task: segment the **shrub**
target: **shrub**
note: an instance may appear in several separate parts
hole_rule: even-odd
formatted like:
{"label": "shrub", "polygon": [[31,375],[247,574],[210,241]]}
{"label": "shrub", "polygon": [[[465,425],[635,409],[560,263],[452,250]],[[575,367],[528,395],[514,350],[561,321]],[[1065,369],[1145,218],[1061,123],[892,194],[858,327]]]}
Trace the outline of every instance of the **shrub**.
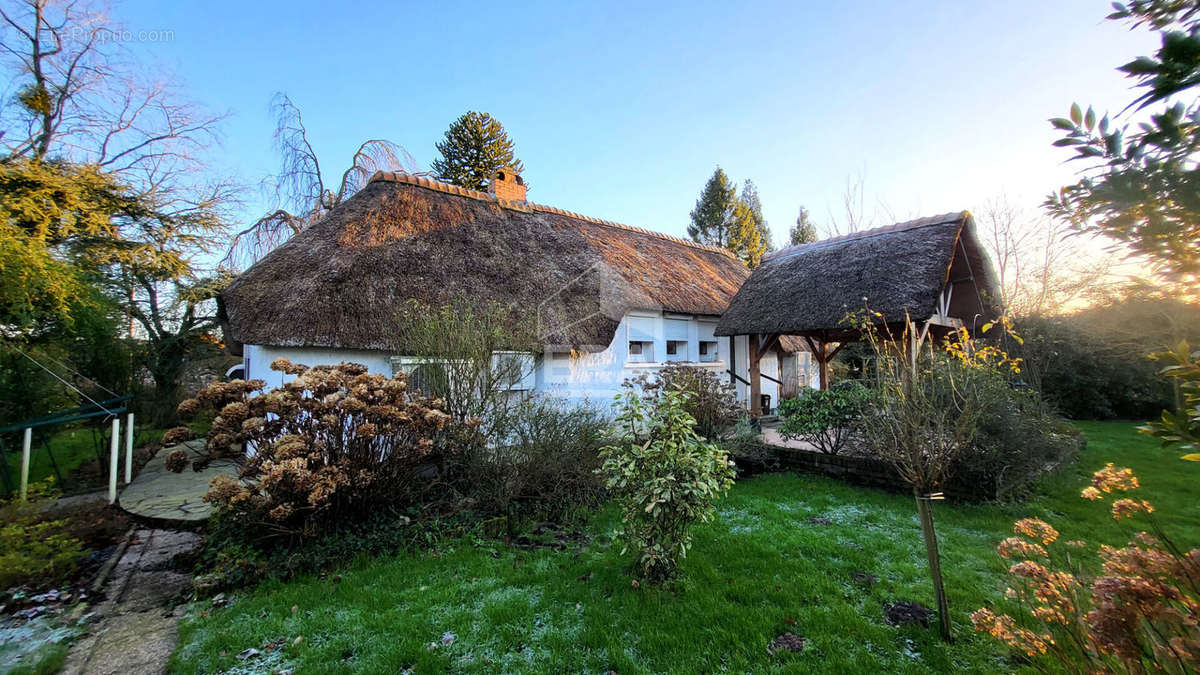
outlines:
{"label": "shrub", "polygon": [[828,390],[809,391],[798,397],[785,399],[780,403],[779,414],[782,421],[779,430],[784,439],[799,438],[814,445],[824,454],[839,455],[849,440],[859,433],[863,414],[871,400],[870,390],[855,381],[845,381]]}
{"label": "shrub", "polygon": [[237,454],[243,446],[252,448],[253,454],[244,461],[239,480],[227,476],[215,478],[205,499],[236,512],[263,537],[290,536],[310,537],[330,522],[363,516],[373,510],[416,502],[433,481],[441,454],[450,448],[443,440],[453,426],[440,401],[406,395],[407,383],[402,374],[393,379],[366,372],[365,366],[348,363],[310,368],[278,358],[270,367],[297,376],[280,388],[264,394],[262,381],[216,383],[179,407],[192,412],[206,406],[221,406],[207,441],[210,456]]}
{"label": "shrub", "polygon": [[777,470],[781,465],[778,455],[773,449],[762,441],[760,432],[747,417],[737,421],[722,437],[721,444],[734,462],[739,477],[749,474]]}
{"label": "shrub", "polygon": [[0,505],[0,589],[22,584],[38,586],[53,584],[71,575],[84,553],[82,543],[68,533],[70,523],[65,520],[45,520],[38,503],[55,498],[52,479],[29,485],[27,502],[13,501]]}
{"label": "shrub", "polygon": [[694,429],[695,421],[685,410],[688,394],[670,389],[648,402],[635,383],[627,383],[624,392],[615,397],[619,411],[613,431],[618,441],[601,449],[606,486],[616,494],[622,514],[622,537],[627,547],[637,551],[641,574],[653,583],[660,583],[674,576],[680,559],[685,556],[691,540],[690,527],[695,522],[709,520],[714,501],[732,485],[734,472],[727,454],[717,445],[699,436]]}
{"label": "shrub", "polygon": [[1081,433],[1073,426],[1055,414],[1036,390],[1013,388],[1007,378],[997,373],[982,373],[974,392],[979,401],[975,435],[971,440],[953,459],[950,470],[949,482],[965,491],[972,491],[987,499],[998,498],[1019,486],[1028,484],[1044,471],[1058,464],[1081,448],[1084,441]]}
{"label": "shrub", "polygon": [[744,410],[737,401],[735,389],[710,369],[681,365],[669,365],[658,371],[656,384],[659,390],[680,392],[688,395],[683,402],[684,410],[696,420],[695,431],[707,439],[715,440],[743,416]]}
{"label": "shrub", "polygon": [[[1185,553],[1170,541],[1153,518],[1154,507],[1147,501],[1120,497],[1110,505],[1116,520],[1143,518],[1156,533],[1137,532],[1123,549],[1102,544],[1098,551],[1102,573],[1090,579],[1073,561],[1080,560],[1086,541],[1058,542],[1058,532],[1046,522],[1026,518],[1014,524],[1014,535],[999,544],[998,553],[1004,558],[1017,561],[1009,569],[1013,582],[1005,594],[1022,608],[1016,617],[983,608],[970,615],[975,629],[988,634],[1032,658],[1047,654],[1071,672],[1196,672],[1200,667],[1200,574],[1200,548]],[[1094,474],[1092,485],[1083,491],[1082,497],[1099,501],[1108,493],[1135,490],[1139,483],[1131,471],[1109,465]]]}
{"label": "shrub", "polygon": [[1174,381],[1177,387],[1179,400],[1178,411],[1163,410],[1158,419],[1140,428],[1142,432],[1158,437],[1165,446],[1185,451],[1182,459],[1190,461],[1200,461],[1200,350],[1193,351],[1187,341],[1182,341],[1174,349],[1152,355],[1155,359],[1165,363],[1163,373]]}
{"label": "shrub", "polygon": [[521,522],[533,518],[558,521],[566,518],[579,508],[598,505],[606,493],[596,470],[600,466],[599,451],[608,421],[598,409],[586,406],[572,406],[546,397],[534,397],[520,402],[508,414],[501,425],[494,427],[495,436],[486,443],[479,439],[464,459],[465,491],[473,497],[482,513],[505,517],[508,534],[513,535]]}
{"label": "shrub", "polygon": [[1080,315],[1064,317],[1025,317],[1017,322],[1016,329],[1024,342],[1006,345],[1013,355],[1022,358],[1026,380],[1063,414],[1071,419],[1145,419],[1155,416],[1173,403],[1170,384],[1158,375],[1156,365],[1146,355],[1167,345],[1147,341],[1132,344],[1113,334],[1109,328],[1097,324],[1096,314],[1104,312],[1117,313],[1116,309],[1096,308]]}

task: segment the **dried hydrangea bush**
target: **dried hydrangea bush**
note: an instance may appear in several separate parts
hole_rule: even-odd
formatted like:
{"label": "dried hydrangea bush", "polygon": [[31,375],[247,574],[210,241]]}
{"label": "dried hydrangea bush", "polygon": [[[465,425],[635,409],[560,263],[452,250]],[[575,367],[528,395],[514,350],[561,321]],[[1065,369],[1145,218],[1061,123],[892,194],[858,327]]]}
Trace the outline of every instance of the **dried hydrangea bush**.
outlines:
{"label": "dried hydrangea bush", "polygon": [[[1172,541],[1153,517],[1154,507],[1146,500],[1119,497],[1111,503],[1112,517],[1118,521],[1139,517],[1155,532],[1137,531],[1123,548],[1100,544],[1101,574],[1089,575],[1076,563],[1089,546],[1079,539],[1060,543],[1072,552],[1052,545],[1059,541],[1059,532],[1048,523],[1030,517],[1014,523],[1014,535],[998,545],[999,556],[1015,561],[1008,570],[1013,580],[1005,595],[1023,610],[1010,616],[984,607],[970,615],[975,629],[1007,644],[1032,659],[1046,654],[1068,672],[1153,672],[1188,673],[1200,670],[1200,548],[1186,552]],[[1084,489],[1081,496],[1092,501],[1106,500],[1112,492],[1124,493],[1141,488],[1132,470],[1109,464],[1093,474],[1092,485]],[[1041,670],[1042,663],[1030,661]]]}
{"label": "dried hydrangea bush", "polygon": [[350,363],[312,368],[278,358],[270,368],[295,377],[281,387],[266,392],[262,380],[219,382],[180,404],[179,411],[186,418],[206,409],[218,410],[206,445],[210,457],[231,457],[243,460],[239,479],[224,475],[213,480],[205,499],[264,529],[265,536],[312,536],[325,524],[344,518],[365,515],[379,508],[402,506],[419,501],[420,493],[436,482],[437,468],[451,444],[444,442],[455,426],[442,401],[409,394],[404,374],[391,378],[367,372],[366,366]]}

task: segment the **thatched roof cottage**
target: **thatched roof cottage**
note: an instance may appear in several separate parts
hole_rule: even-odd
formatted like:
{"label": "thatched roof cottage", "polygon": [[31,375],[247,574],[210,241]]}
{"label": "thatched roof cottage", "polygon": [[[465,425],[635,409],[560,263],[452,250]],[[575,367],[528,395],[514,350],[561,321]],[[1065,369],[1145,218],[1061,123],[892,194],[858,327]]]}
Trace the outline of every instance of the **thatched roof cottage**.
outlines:
{"label": "thatched roof cottage", "polygon": [[[527,201],[521,176],[503,170],[494,178],[490,192],[476,192],[414,175],[379,173],[362,190],[249,268],[230,285],[221,298],[227,341],[243,355],[246,376],[278,383],[281,376],[267,367],[280,356],[311,365],[349,360],[366,364],[372,371],[390,373],[417,363],[396,322],[407,301],[438,307],[466,298],[504,305],[535,324],[542,351],[527,355],[531,374],[513,388],[558,394],[574,399],[608,400],[626,378],[657,369],[667,362],[686,362],[722,373],[733,369],[741,396],[746,396],[748,339],[717,340],[716,323],[751,271],[724,250]],[[809,381],[793,344],[786,342],[767,356],[766,370],[793,390]],[[781,386],[772,381],[763,390],[776,401]]]}

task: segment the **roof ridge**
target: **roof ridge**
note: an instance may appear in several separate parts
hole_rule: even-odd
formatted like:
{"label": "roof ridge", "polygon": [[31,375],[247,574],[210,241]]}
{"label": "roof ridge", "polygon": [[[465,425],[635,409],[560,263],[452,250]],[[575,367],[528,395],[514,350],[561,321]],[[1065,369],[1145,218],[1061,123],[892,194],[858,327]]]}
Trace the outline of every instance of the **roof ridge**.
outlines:
{"label": "roof ridge", "polygon": [[550,213],[567,217],[586,222],[653,236],[697,249],[723,254],[731,258],[737,259],[732,252],[720,247],[699,243],[657,231],[584,215],[556,207],[525,201],[519,201],[500,198],[490,193],[474,190],[415,174],[404,172],[376,171],[367,182],[393,182],[414,185],[436,191],[494,203],[503,208],[527,213],[536,212]]}
{"label": "roof ridge", "polygon": [[843,234],[813,242],[793,245],[765,254],[762,260],[766,260],[807,250],[819,248],[835,243],[868,238],[894,232],[905,231],[917,228],[959,221],[969,218],[971,214],[968,210],[949,212],[937,215],[921,217],[871,229]]}

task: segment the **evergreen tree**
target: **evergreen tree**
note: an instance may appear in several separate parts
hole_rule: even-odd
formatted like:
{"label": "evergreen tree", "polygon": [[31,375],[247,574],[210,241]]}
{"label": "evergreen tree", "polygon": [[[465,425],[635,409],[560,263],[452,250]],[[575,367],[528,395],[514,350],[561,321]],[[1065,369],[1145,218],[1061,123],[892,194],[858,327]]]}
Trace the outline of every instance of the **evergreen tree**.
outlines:
{"label": "evergreen tree", "polygon": [[795,224],[789,231],[790,245],[795,245],[815,242],[819,240],[819,236],[815,225],[811,219],[810,214],[807,208],[800,206],[799,213]]}
{"label": "evergreen tree", "polygon": [[744,181],[741,198],[750,210],[756,228],[766,251],[771,251],[775,249],[769,227],[762,212],[762,205],[756,186],[750,178]]}
{"label": "evergreen tree", "polygon": [[433,161],[432,168],[441,179],[466,188],[477,190],[487,190],[489,181],[500,168],[511,167],[519,173],[523,170],[523,165],[515,156],[514,145],[500,122],[487,113],[469,111],[452,123],[444,136],[444,140],[435,144],[443,158]]}
{"label": "evergreen tree", "polygon": [[738,197],[736,186],[719,166],[706,184],[691,214],[691,223],[688,227],[688,234],[695,242],[726,248],[751,267],[757,265],[766,249],[751,206],[743,199]]}
{"label": "evergreen tree", "polygon": [[729,242],[726,248],[732,252],[749,267],[753,268],[758,266],[769,247],[764,241],[752,207],[744,199],[737,199],[732,210],[729,231]]}
{"label": "evergreen tree", "polygon": [[691,222],[687,230],[690,237],[697,242],[727,248],[729,241],[728,225],[736,197],[736,188],[722,169],[718,166],[706,184],[696,205],[690,214]]}

